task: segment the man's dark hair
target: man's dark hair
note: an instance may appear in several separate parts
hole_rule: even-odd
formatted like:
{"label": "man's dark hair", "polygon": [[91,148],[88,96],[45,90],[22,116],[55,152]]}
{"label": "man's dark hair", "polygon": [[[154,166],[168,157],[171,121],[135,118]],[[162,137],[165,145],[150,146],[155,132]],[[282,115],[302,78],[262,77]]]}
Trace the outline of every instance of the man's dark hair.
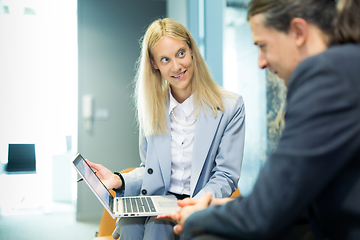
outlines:
{"label": "man's dark hair", "polygon": [[340,0],[338,4],[338,15],[335,24],[335,38],[336,42],[341,43],[353,42],[354,43],[360,43],[360,0]]}
{"label": "man's dark hair", "polygon": [[249,20],[253,16],[260,13],[264,13],[264,26],[273,28],[279,31],[287,33],[289,29],[292,19],[297,18],[301,18],[316,26],[326,34],[332,37],[334,32],[334,22],[336,14],[336,2],[333,0],[252,0],[249,4],[247,18]]}

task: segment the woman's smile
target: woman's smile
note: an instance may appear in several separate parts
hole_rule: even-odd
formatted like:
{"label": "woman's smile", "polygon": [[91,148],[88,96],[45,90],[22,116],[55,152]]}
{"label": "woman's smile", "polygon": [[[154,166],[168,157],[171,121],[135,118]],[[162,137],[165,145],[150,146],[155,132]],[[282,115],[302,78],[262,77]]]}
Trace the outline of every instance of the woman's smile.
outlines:
{"label": "woman's smile", "polygon": [[185,75],[187,71],[185,69],[185,71],[180,73],[180,74],[173,76],[173,78],[178,79],[176,80],[182,79]]}

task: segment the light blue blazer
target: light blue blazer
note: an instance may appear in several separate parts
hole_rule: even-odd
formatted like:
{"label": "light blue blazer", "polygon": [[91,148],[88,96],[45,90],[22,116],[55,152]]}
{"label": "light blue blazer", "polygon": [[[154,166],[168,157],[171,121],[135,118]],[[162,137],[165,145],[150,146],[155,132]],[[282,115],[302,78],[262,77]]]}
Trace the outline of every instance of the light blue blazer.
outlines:
{"label": "light blue blazer", "polygon": [[[191,170],[190,193],[191,197],[200,197],[207,192],[211,192],[214,198],[229,197],[237,188],[240,172],[243,154],[245,129],[245,110],[243,100],[241,96],[235,95],[235,98],[229,97],[225,98],[225,110],[223,114],[219,109],[215,119],[210,108],[201,110],[197,119],[194,138],[193,155]],[[145,137],[140,134],[139,144],[141,161],[141,165],[132,171],[123,175],[125,183],[125,191],[117,191],[117,196],[155,195],[166,195],[170,186],[171,168],[171,135],[169,130],[168,134]],[[170,126],[170,115],[168,118],[168,126]]]}

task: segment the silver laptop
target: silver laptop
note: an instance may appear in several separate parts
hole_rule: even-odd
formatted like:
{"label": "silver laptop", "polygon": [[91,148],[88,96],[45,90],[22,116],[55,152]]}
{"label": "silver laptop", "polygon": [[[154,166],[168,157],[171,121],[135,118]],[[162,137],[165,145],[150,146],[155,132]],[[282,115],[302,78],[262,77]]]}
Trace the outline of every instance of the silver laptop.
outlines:
{"label": "silver laptop", "polygon": [[171,195],[151,196],[120,197],[116,197],[114,198],[106,187],[97,176],[81,155],[82,154],[78,154],[73,161],[74,167],[93,192],[97,197],[105,208],[113,218],[118,217],[130,217],[153,216],[172,213],[174,211],[180,208],[177,204],[177,200],[175,196]]}

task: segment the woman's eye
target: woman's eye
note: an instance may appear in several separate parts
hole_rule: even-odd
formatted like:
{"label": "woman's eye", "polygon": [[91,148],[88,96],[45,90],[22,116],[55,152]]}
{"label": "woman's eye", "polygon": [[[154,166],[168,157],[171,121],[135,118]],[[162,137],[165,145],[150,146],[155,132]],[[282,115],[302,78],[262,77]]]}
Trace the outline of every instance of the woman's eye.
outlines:
{"label": "woman's eye", "polygon": [[180,56],[178,57],[183,57],[185,54],[186,53],[182,51],[181,52],[180,51],[178,55]]}
{"label": "woman's eye", "polygon": [[168,62],[170,60],[167,58],[163,58],[160,60],[164,63]]}

